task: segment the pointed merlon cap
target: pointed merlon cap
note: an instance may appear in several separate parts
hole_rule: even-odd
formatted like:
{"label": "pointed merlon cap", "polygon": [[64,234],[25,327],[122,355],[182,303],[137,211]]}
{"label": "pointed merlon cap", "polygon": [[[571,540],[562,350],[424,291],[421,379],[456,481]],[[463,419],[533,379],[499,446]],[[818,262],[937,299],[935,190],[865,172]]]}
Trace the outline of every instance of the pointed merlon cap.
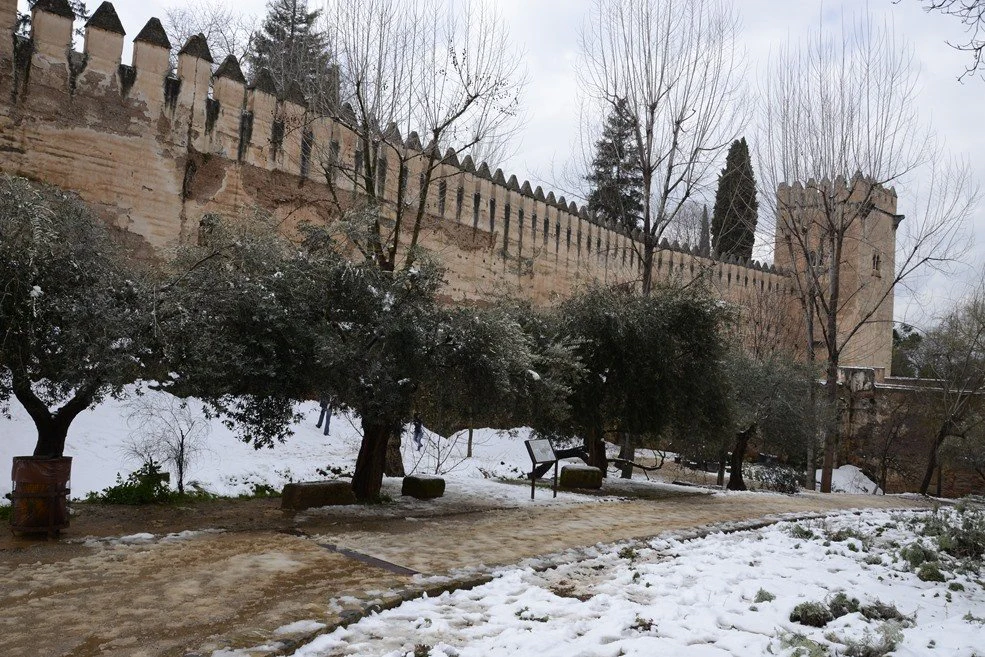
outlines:
{"label": "pointed merlon cap", "polygon": [[284,99],[285,100],[306,108],[307,106],[307,101],[301,88],[299,83],[295,80],[290,83],[285,94]]}
{"label": "pointed merlon cap", "polygon": [[463,170],[470,173],[475,173],[475,167],[473,159],[471,155],[467,154],[463,160],[461,165]]}
{"label": "pointed merlon cap", "polygon": [[503,172],[501,168],[497,168],[493,177],[493,183],[504,186],[506,185],[506,180]]}
{"label": "pointed merlon cap", "polygon": [[269,69],[263,66],[256,75],[250,89],[275,96],[277,95],[277,85]]}
{"label": "pointed merlon cap", "polygon": [[203,34],[199,33],[190,37],[178,54],[181,55],[188,55],[212,63],[213,59],[206,40]]}
{"label": "pointed merlon cap", "polygon": [[543,202],[547,200],[544,194],[543,190],[541,186],[537,186],[535,190],[534,195],[535,200]]}
{"label": "pointed merlon cap", "polygon": [[491,173],[488,164],[484,161],[477,170],[476,175],[481,178],[489,180],[491,177]]}
{"label": "pointed merlon cap", "polygon": [[567,211],[567,202],[564,196],[559,197],[554,206],[563,211]]}
{"label": "pointed merlon cap", "polygon": [[121,35],[125,35],[126,33],[114,7],[110,2],[104,1],[94,12],[86,24],[86,28],[94,28]]}
{"label": "pointed merlon cap", "polygon": [[341,118],[348,123],[353,126],[357,123],[357,118],[354,109],[350,103],[347,102],[342,105],[341,111]]}
{"label": "pointed merlon cap", "polygon": [[556,204],[556,199],[554,194],[551,190],[546,197],[546,202],[548,205],[555,206]]}
{"label": "pointed merlon cap", "polygon": [[573,201],[571,201],[568,206],[568,210],[571,214],[576,215],[580,214],[579,213],[577,204]]}
{"label": "pointed merlon cap", "polygon": [[582,219],[589,220],[594,222],[596,219],[594,214],[589,214],[588,207],[583,205],[580,210],[579,215]]}
{"label": "pointed merlon cap", "polygon": [[533,197],[533,192],[531,186],[528,180],[525,180],[523,184],[520,189],[520,194],[527,197]]}
{"label": "pointed merlon cap", "polygon": [[517,177],[515,175],[511,175],[511,176],[507,182],[507,188],[512,191],[519,192],[520,189]]}
{"label": "pointed merlon cap", "polygon": [[33,10],[57,15],[66,18],[75,19],[75,14],[67,0],[40,0],[34,5]]}
{"label": "pointed merlon cap", "polygon": [[416,131],[412,131],[409,135],[406,143],[406,147],[412,150],[423,151],[423,148],[418,134]]}
{"label": "pointed merlon cap", "polygon": [[391,144],[399,146],[403,146],[404,144],[400,131],[396,122],[391,121],[384,132],[383,137]]}
{"label": "pointed merlon cap", "polygon": [[145,25],[134,39],[135,42],[142,42],[163,48],[170,49],[171,45],[163,26],[158,18],[151,18]]}
{"label": "pointed merlon cap", "polygon": [[457,151],[453,148],[449,147],[446,151],[445,155],[442,161],[445,164],[457,167],[461,167],[460,166],[457,156]]}
{"label": "pointed merlon cap", "polygon": [[241,84],[245,84],[246,80],[236,56],[230,54],[226,56],[223,61],[212,76],[217,79],[220,78],[228,79]]}

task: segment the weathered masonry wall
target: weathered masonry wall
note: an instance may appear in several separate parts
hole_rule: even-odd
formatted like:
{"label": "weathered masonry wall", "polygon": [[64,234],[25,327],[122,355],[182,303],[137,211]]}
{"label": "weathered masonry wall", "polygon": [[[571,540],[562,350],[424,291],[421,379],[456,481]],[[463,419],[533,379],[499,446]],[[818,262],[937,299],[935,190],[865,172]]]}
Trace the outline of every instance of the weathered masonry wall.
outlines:
{"label": "weathered masonry wall", "polygon": [[[121,63],[125,32],[111,4],[103,2],[86,26],[83,53],[72,51],[73,18],[65,0],[41,0],[34,8],[31,38],[0,39],[0,169],[74,190],[100,210],[108,220],[138,236],[150,250],[162,251],[196,235],[199,218],[206,212],[243,216],[259,206],[290,222],[329,220],[325,171],[316,158],[337,143],[337,158],[357,158],[354,135],[341,117],[313,117],[297,94],[280,97],[269,79],[248,84],[234,59],[214,69],[207,43],[194,37],[181,49],[175,74],[170,74],[168,40],[158,20],[152,18],[135,37],[132,62]],[[639,243],[626,231],[594,222],[583,208],[486,166],[449,157],[441,163],[446,199],[437,198],[439,185],[431,185],[428,220],[422,243],[448,267],[446,295],[452,300],[487,299],[500,294],[522,295],[542,304],[566,296],[585,283],[623,284],[640,279]],[[657,259],[659,280],[705,275],[726,299],[743,302],[763,293],[791,295],[787,278],[763,265],[716,260],[666,242]],[[1,27],[10,34],[16,15],[16,0],[0,0]],[[399,172],[387,172],[387,193],[394,198]]]}

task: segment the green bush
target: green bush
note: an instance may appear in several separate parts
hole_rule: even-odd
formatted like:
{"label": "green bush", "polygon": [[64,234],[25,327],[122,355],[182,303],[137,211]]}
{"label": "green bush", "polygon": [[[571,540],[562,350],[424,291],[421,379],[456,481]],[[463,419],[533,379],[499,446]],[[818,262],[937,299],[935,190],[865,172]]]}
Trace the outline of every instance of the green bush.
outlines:
{"label": "green bush", "polygon": [[843,592],[839,592],[828,602],[828,607],[833,617],[836,618],[852,613],[858,612],[860,608],[860,604],[858,600],[854,598],[850,598]]}
{"label": "green bush", "polygon": [[792,494],[798,493],[800,489],[799,475],[794,469],[782,466],[765,466],[753,470],[750,475],[752,479],[759,482],[762,489],[783,493]]}
{"label": "green bush", "polygon": [[867,630],[861,639],[847,639],[844,657],[884,657],[894,651],[903,638],[901,628],[897,623],[890,621],[880,626],[876,635]]}
{"label": "green bush", "polygon": [[7,521],[10,519],[12,506],[9,504],[0,504],[0,521]]}
{"label": "green bush", "polygon": [[909,624],[910,620],[907,616],[903,615],[893,604],[889,604],[876,600],[874,603],[862,606],[859,611],[866,618],[870,620],[883,621],[895,621],[904,624]]}
{"label": "green bush", "polygon": [[939,559],[936,552],[925,547],[918,542],[914,542],[900,551],[900,555],[904,560],[908,562],[911,568],[915,569],[925,562],[935,562]]}
{"label": "green bush", "polygon": [[812,539],[816,537],[815,533],[811,530],[799,524],[794,524],[789,530],[790,535],[795,539],[808,540]]}
{"label": "green bush", "polygon": [[829,622],[835,619],[828,607],[818,602],[805,602],[797,605],[791,613],[790,618],[790,622],[795,622],[814,627],[823,627]]}
{"label": "green bush", "polygon": [[137,505],[171,502],[174,496],[159,465],[155,462],[148,462],[132,473],[124,480],[117,474],[117,484],[109,487],[98,493],[89,493],[85,501],[108,504]]}
{"label": "green bush", "polygon": [[917,574],[918,578],[922,581],[944,582],[945,578],[943,574],[936,563],[927,561],[919,567]]}
{"label": "green bush", "polygon": [[764,589],[760,588],[757,592],[755,597],[754,602],[758,604],[759,603],[769,602],[775,600],[775,595],[769,592]]}

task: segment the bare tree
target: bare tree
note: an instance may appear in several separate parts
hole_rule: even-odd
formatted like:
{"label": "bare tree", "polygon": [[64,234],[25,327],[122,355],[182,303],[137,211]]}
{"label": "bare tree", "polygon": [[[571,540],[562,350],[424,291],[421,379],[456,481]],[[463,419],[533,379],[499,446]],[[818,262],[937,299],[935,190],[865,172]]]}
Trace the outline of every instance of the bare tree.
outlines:
{"label": "bare tree", "polygon": [[[870,353],[881,364],[891,362],[892,294],[896,288],[922,270],[942,266],[963,254],[963,226],[975,204],[977,193],[968,165],[946,159],[931,130],[920,121],[916,109],[917,72],[910,47],[887,26],[877,24],[866,14],[854,22],[845,21],[833,35],[820,30],[806,40],[780,48],[771,61],[764,90],[759,160],[764,188],[762,199],[776,222],[776,262],[790,271],[803,311],[808,361],[819,347],[826,361],[825,394],[829,409],[837,409],[839,365],[845,355],[857,360]],[[821,490],[829,493],[838,435],[837,422],[831,422],[825,429]],[[910,219],[896,214],[895,184],[914,189]]]}
{"label": "bare tree", "polygon": [[144,463],[153,462],[168,464],[174,469],[179,493],[184,493],[185,478],[188,468],[195,456],[205,449],[204,443],[210,432],[210,425],[202,415],[194,413],[185,400],[166,394],[136,396],[129,404],[127,423],[133,431],[126,448],[128,454],[137,458]]}
{"label": "bare tree", "polygon": [[742,92],[742,59],[734,44],[739,21],[730,5],[720,0],[596,0],[581,37],[582,59],[580,76],[584,92],[597,108],[596,116],[605,116],[619,107],[633,123],[644,194],[641,227],[643,235],[640,257],[643,264],[642,287],[646,294],[651,288],[655,251],[666,230],[686,208],[689,201],[716,176],[720,153],[740,134],[748,118]]}
{"label": "bare tree", "polygon": [[982,412],[982,401],[985,394],[985,292],[979,290],[972,298],[961,304],[946,316],[937,327],[928,332],[921,344],[918,355],[922,371],[928,372],[933,378],[934,386],[928,413],[933,420],[933,437],[920,490],[921,494],[927,494],[932,478],[940,463],[940,453],[946,441],[973,443],[976,436],[981,434],[985,416]]}
{"label": "bare tree", "polygon": [[486,3],[431,0],[404,5],[393,0],[329,0],[322,11],[330,49],[338,59],[342,119],[353,133],[352,153],[341,152],[345,145],[335,142],[322,149],[320,158],[336,213],[350,224],[349,237],[362,254],[387,271],[414,264],[426,215],[439,213],[456,203],[458,164],[467,157],[489,156],[515,129],[519,95],[525,80],[517,68],[517,53],[510,43],[504,22]]}
{"label": "bare tree", "polygon": [[985,0],[920,0],[927,12],[937,12],[957,18],[965,28],[968,37],[966,43],[947,42],[951,47],[971,54],[972,62],[957,79],[961,80],[967,76],[972,75],[985,66],[985,35]]}
{"label": "bare tree", "polygon": [[164,26],[174,51],[171,56],[176,60],[177,49],[181,48],[192,35],[201,34],[206,38],[214,61],[221,62],[227,55],[232,55],[242,62],[250,50],[254,34],[257,27],[257,18],[237,11],[229,4],[222,0],[206,0],[202,2],[172,6],[165,10]]}

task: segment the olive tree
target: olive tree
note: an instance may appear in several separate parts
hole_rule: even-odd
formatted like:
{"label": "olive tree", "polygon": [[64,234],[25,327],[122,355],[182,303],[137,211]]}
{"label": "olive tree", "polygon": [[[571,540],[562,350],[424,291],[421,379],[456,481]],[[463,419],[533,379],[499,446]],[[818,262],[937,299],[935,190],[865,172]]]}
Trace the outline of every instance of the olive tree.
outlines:
{"label": "olive tree", "polygon": [[51,187],[35,185],[24,179],[5,175],[0,178],[0,409],[9,414],[10,399],[16,399],[33,419],[39,436],[33,455],[43,457],[62,457],[70,424],[82,412],[108,396],[122,395],[124,386],[145,375],[156,350],[156,314],[152,279],[131,259],[120,233],[110,228],[78,198]]}

